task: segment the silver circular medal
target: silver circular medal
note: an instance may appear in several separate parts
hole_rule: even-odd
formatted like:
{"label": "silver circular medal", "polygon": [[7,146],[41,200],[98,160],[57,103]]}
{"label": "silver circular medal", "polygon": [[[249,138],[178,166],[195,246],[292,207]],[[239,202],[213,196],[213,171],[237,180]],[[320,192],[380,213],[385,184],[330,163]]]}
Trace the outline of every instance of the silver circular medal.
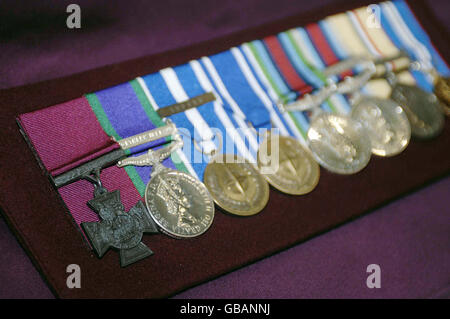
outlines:
{"label": "silver circular medal", "polygon": [[316,160],[325,168],[332,172],[343,174],[352,174],[360,171],[368,164],[371,154],[371,144],[366,130],[361,123],[354,120],[349,117],[325,113],[323,112],[313,117],[310,127],[307,133],[309,146]]}
{"label": "silver circular medal", "polygon": [[413,137],[425,139],[436,137],[440,134],[444,126],[445,118],[439,101],[436,96],[421,89],[419,87],[397,83],[393,86],[391,97],[394,100],[402,106],[407,116],[411,126],[411,133]]}
{"label": "silver circular medal", "polygon": [[363,124],[367,131],[371,142],[372,153],[379,156],[392,156],[398,154],[404,150],[409,143],[411,135],[411,130],[409,122],[405,113],[401,107],[391,99],[384,99],[366,96],[361,96],[352,108],[351,117]]}
{"label": "silver circular medal", "polygon": [[150,215],[163,232],[176,238],[187,238],[199,236],[209,229],[212,223],[214,216],[214,203],[207,189],[203,183],[189,174],[167,168],[153,176],[147,185],[145,192],[145,201]]}

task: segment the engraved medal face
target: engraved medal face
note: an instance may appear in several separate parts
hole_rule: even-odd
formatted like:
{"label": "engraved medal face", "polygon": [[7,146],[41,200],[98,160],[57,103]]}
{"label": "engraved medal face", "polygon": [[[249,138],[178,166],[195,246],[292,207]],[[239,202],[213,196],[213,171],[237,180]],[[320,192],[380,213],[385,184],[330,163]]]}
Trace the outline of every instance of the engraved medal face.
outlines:
{"label": "engraved medal face", "polygon": [[[270,162],[271,158],[271,142],[272,138],[278,138],[279,148],[278,161],[279,163],[277,171],[272,174],[263,174],[267,181],[275,188],[285,193],[295,195],[300,195],[308,193],[312,191],[319,181],[320,171],[319,165],[308,151],[304,149],[300,142],[291,137],[283,136],[269,136],[264,139],[259,148],[257,157],[258,159],[258,166],[260,170],[265,164]],[[262,153],[261,150],[267,150]]]}
{"label": "engraved medal face", "polygon": [[217,154],[211,160],[207,166],[204,173],[204,182],[217,205],[232,214],[243,216],[249,216],[259,213],[267,204],[269,197],[269,185],[265,179],[256,169],[253,165],[244,159],[235,155]]}
{"label": "engraved medal face", "polygon": [[199,236],[209,229],[212,223],[214,216],[214,203],[204,184],[192,176],[186,173],[170,169],[165,169],[153,176],[146,187],[145,194],[145,201],[151,216],[158,226],[167,234],[177,238],[186,238]]}
{"label": "engraved medal face", "polygon": [[391,99],[385,99],[363,96],[352,108],[351,117],[363,124],[367,131],[371,142],[372,150],[373,154],[381,156],[392,156],[398,154],[404,150],[410,141],[411,131],[410,125],[405,113],[401,107]]}
{"label": "engraved medal face", "polygon": [[137,220],[133,219],[132,217],[125,214],[119,214],[112,220],[111,227],[107,229],[104,233],[105,237],[109,239],[111,244],[114,248],[123,249],[128,249],[137,245],[141,241],[142,235],[142,230]]}
{"label": "engraved medal face", "polygon": [[371,144],[366,130],[362,124],[348,117],[333,114],[321,113],[313,118],[310,124],[310,127],[307,133],[309,146],[316,160],[325,168],[332,172],[343,174],[352,174],[361,170],[368,164],[371,154]]}
{"label": "engraved medal face", "polygon": [[443,77],[439,76],[434,88],[434,92],[439,99],[441,100],[441,104],[447,116],[449,116],[450,114],[450,78],[446,77]]}
{"label": "engraved medal face", "polygon": [[401,105],[405,112],[410,123],[412,136],[419,138],[426,139],[435,137],[440,134],[443,128],[445,119],[440,103],[436,96],[425,91],[415,86],[400,84],[395,84],[392,90],[391,98]]}

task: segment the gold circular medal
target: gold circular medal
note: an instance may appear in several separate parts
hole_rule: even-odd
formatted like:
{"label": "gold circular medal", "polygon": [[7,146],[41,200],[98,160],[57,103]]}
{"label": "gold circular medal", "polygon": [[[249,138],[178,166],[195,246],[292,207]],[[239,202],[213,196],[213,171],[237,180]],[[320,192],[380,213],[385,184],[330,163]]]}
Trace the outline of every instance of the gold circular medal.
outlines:
{"label": "gold circular medal", "polygon": [[216,204],[229,213],[241,216],[250,216],[259,213],[267,204],[269,197],[269,186],[267,182],[254,166],[246,160],[236,155],[224,154],[215,154],[206,168],[204,174],[204,183],[208,189]]}
{"label": "gold circular medal", "polygon": [[312,191],[319,181],[320,171],[319,165],[299,141],[291,137],[268,134],[259,147],[257,156],[258,162],[258,167],[261,173],[271,185],[282,192],[293,195],[300,195],[308,193]]}
{"label": "gold circular medal", "polygon": [[450,116],[450,78],[448,77],[443,77],[439,76],[436,83],[434,88],[434,92],[441,102],[441,105],[444,111],[447,116]]}

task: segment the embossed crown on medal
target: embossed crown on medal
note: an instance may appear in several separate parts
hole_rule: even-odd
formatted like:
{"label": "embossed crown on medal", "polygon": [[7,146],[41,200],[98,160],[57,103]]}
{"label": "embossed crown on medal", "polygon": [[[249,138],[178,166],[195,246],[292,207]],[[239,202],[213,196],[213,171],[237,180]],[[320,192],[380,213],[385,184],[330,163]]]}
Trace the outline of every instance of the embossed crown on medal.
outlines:
{"label": "embossed crown on medal", "polygon": [[[127,159],[127,150],[171,135],[176,132],[176,127],[173,123],[117,141],[120,148],[97,158],[55,177],[53,181],[56,187],[61,187],[83,178],[94,185],[94,198],[87,203],[99,216],[101,220],[97,222],[85,222],[81,225],[97,256],[101,258],[110,247],[119,250],[121,267],[124,267],[154,254],[146,245],[141,242],[144,233],[154,234],[159,233],[156,223],[140,200],[133,208],[126,212],[120,198],[120,190],[108,191],[102,184],[100,176],[101,170],[105,168]],[[138,161],[140,159],[132,158],[127,160]]]}

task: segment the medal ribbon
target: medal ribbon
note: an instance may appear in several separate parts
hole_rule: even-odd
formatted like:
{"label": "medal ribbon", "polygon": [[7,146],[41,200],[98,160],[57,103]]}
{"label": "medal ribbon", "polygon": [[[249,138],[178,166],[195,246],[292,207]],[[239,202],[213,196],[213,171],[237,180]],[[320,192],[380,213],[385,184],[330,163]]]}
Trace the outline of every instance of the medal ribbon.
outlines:
{"label": "medal ribbon", "polygon": [[[311,66],[312,61],[308,61],[307,57],[312,60],[320,57],[303,29],[297,28],[279,34],[275,37],[266,38],[265,41],[269,43],[272,50],[282,50],[284,54],[271,52],[259,41],[254,41],[241,46],[249,61],[253,61],[253,67],[256,73],[263,78],[262,82],[266,85],[267,90],[273,99],[277,101],[293,101],[300,95],[290,89],[293,85],[290,86],[287,79],[291,79],[291,84],[294,72],[298,78],[297,84],[307,83],[307,86],[303,86],[303,92],[307,92],[312,88],[321,88],[326,82],[325,77],[316,69]],[[309,127],[309,116],[307,112],[293,111],[288,113],[297,130],[301,133],[303,142],[306,138],[306,133]],[[328,102],[321,106],[328,111],[335,111],[335,106]],[[282,73],[283,70],[291,70],[288,75]],[[302,50],[301,45],[305,45],[306,51]],[[277,58],[270,58],[275,55]]]}
{"label": "medal ribbon", "polygon": [[246,135],[243,137],[249,140],[252,152],[257,152],[259,145],[257,138],[250,128],[252,126],[256,129],[262,128],[271,129],[273,126],[279,129],[281,135],[293,135],[292,131],[283,119],[282,115],[264,90],[261,83],[258,80],[241,50],[237,48],[231,48],[233,49],[208,57],[201,58],[201,63],[205,70],[207,75],[215,90],[220,96],[226,110],[230,112],[241,129],[240,133]]}
{"label": "medal ribbon", "polygon": [[[399,48],[408,52],[413,58],[418,59],[421,63],[427,67],[433,62],[438,71],[442,74],[448,74],[449,70],[445,63],[434,48],[407,5],[405,1],[396,1],[391,3],[387,2],[380,5],[380,24],[383,28],[368,28],[365,22],[368,14],[364,9],[359,9],[339,15],[327,18],[321,25],[322,30],[327,34],[332,34],[341,44],[340,48],[333,44],[334,51],[347,51],[353,54],[369,53],[380,56],[388,56],[397,53]],[[431,78],[422,72],[418,71],[400,73],[399,78],[412,84],[415,82],[421,87],[429,91],[432,89],[431,82]],[[372,93],[384,93],[389,91],[387,83],[380,85],[380,81],[372,81],[365,88]],[[347,41],[342,41],[344,36],[354,38],[352,45]]]}
{"label": "medal ribbon", "polygon": [[[219,99],[207,108],[199,107],[197,111],[188,111],[170,116],[178,127],[185,127],[191,134],[200,136],[201,141],[211,140],[214,135],[209,128],[216,127],[221,130],[227,127],[242,128],[234,138],[238,140],[236,150],[241,156],[250,150],[250,156],[254,158],[258,143],[254,134],[247,129],[249,120],[255,128],[270,127],[270,117],[281,133],[295,136],[303,142],[309,125],[308,113],[298,111],[281,114],[271,101],[292,101],[315,88],[323,87],[325,80],[320,70],[352,55],[370,54],[378,56],[390,56],[402,48],[426,65],[433,61],[441,74],[449,74],[449,69],[437,52],[404,1],[381,4],[381,28],[367,28],[365,22],[369,13],[363,8],[329,17],[316,24],[311,24],[304,28],[295,28],[279,34],[250,42],[236,48],[172,69],[168,69],[119,86],[91,94],[86,96],[107,135],[120,139],[152,128],[151,121],[162,122],[154,110],[212,90]],[[190,143],[186,143],[183,154],[178,154],[181,169],[202,176],[204,165],[190,164],[186,156],[199,155],[197,150],[188,148]],[[328,111],[346,113],[351,109],[342,95],[335,94],[321,107]],[[412,71],[414,78],[421,87],[431,90],[429,79],[421,72]],[[135,180],[147,181],[148,173],[144,167],[128,174],[135,184]],[[364,90],[374,93],[386,90],[386,85],[370,83]],[[349,70],[338,77],[353,75],[357,70]],[[132,109],[124,112],[123,103],[128,103]],[[210,143],[204,142],[205,149],[215,148]],[[133,114],[132,118],[127,118],[127,114]],[[162,141],[154,141],[155,146]],[[215,116],[222,120],[214,121]],[[131,153],[140,152],[132,149]],[[193,84],[187,83],[189,78]]]}
{"label": "medal ribbon", "polygon": [[[150,105],[137,79],[123,84],[86,95],[86,97],[104,131],[110,136],[118,140],[138,134],[165,125]],[[148,166],[138,167],[132,166],[128,166],[124,168],[140,195],[144,196],[145,186],[149,181],[152,168]],[[148,148],[158,148],[171,138],[167,137],[148,143],[131,148],[126,152],[132,156],[138,156],[144,154]],[[185,165],[176,156],[175,152],[172,157],[166,159],[163,163],[168,167],[181,170],[186,171]]]}
{"label": "medal ribbon", "polygon": [[[284,103],[288,101],[295,101],[299,95],[291,89],[280,72],[263,43],[259,39],[251,42],[243,44],[240,48],[250,63],[254,71],[260,79],[269,95],[275,103],[280,102]],[[306,112],[295,111],[286,113],[285,112],[284,119],[297,138],[304,144],[306,143],[306,133],[309,127],[309,119]]]}
{"label": "medal ribbon", "polygon": [[[183,112],[168,117],[180,128],[185,128],[196,141],[199,144],[204,148],[204,152],[208,153],[220,146],[212,129],[218,129],[222,138],[222,142],[227,143],[224,146],[227,153],[234,153],[253,161],[255,160],[249,150],[245,142],[235,130],[238,125],[235,118],[230,116],[230,112],[225,110],[223,103],[220,97],[215,91],[212,85],[199,62],[194,60],[189,63],[172,68],[167,68],[159,72],[145,76],[142,79],[150,96],[154,100],[157,107],[161,107],[180,102],[207,92],[213,92],[216,96],[217,100]],[[209,159],[204,157],[196,148],[191,146],[192,141],[185,138],[185,145],[183,148],[184,153],[191,158],[192,166],[198,178],[202,180],[204,171]]]}
{"label": "medal ribbon", "polygon": [[[364,12],[359,9],[358,10],[348,11],[347,13],[342,15],[342,20],[337,25],[338,29],[343,27],[346,30],[352,29],[349,31],[354,33],[354,43],[358,42],[360,49],[363,53],[378,57],[383,57],[395,55],[399,52],[399,47],[395,46],[382,28],[369,28],[364,24],[365,19],[368,19],[367,12]],[[370,94],[380,95],[388,98],[390,90],[390,86],[386,80],[381,79],[377,81],[370,81],[366,86],[364,90]],[[402,72],[399,76],[413,85],[415,81],[410,72]],[[397,68],[395,63],[391,63],[393,71]],[[384,25],[385,29],[388,25]]]}
{"label": "medal ribbon", "polygon": [[[447,64],[433,45],[429,37],[424,30],[415,16],[413,12],[409,7],[406,1],[402,1],[404,0],[392,3],[401,19],[396,19],[401,25],[403,31],[408,33],[408,37],[414,38],[425,47],[425,48],[431,55],[432,62],[437,71],[444,76],[450,76],[450,70]],[[382,13],[381,18],[383,24],[383,13],[385,14],[386,10],[382,7]],[[402,34],[400,31],[400,35]]]}
{"label": "medal ribbon", "polygon": [[[437,71],[445,76],[450,74],[448,67],[442,58],[441,58],[409,8],[405,1],[399,1],[394,3],[383,3],[381,6],[381,23],[387,27],[384,28],[387,35],[396,46],[405,50],[415,59],[421,62],[426,68],[435,67]],[[428,91],[432,90],[432,84],[433,82],[431,77],[421,72],[413,71],[412,73],[418,85]]]}
{"label": "medal ribbon", "polygon": [[[380,55],[389,55],[401,48],[425,65],[433,63],[439,73],[445,76],[450,76],[450,70],[433,45],[404,0],[380,3],[380,29],[366,27],[367,15],[366,8],[332,16],[304,28],[295,28],[277,35],[246,43],[223,54],[192,62],[186,65],[152,74],[115,87],[89,94],[82,98],[49,108],[20,116],[21,123],[47,169],[53,172],[59,171],[62,159],[55,155],[55,149],[66,154],[65,158],[71,162],[76,161],[78,153],[71,154],[70,148],[63,146],[68,141],[57,131],[62,128],[46,129],[55,123],[45,120],[51,117],[68,126],[73,125],[73,116],[82,117],[85,122],[92,117],[92,121],[98,120],[104,132],[117,140],[163,125],[163,121],[154,111],[160,107],[167,106],[205,92],[214,92],[218,100],[170,117],[178,128],[187,128],[193,137],[196,130],[200,141],[211,139],[214,135],[210,128],[214,127],[235,129],[246,125],[246,119],[264,126],[264,114],[255,116],[253,110],[267,110],[272,121],[282,134],[290,134],[305,142],[309,121],[307,112],[297,112],[280,113],[274,105],[279,101],[286,102],[293,101],[313,88],[322,87],[324,80],[318,71],[330,64],[354,55],[359,55],[369,52]],[[107,189],[120,189],[122,199],[127,210],[132,207],[143,193],[151,171],[149,167],[128,167],[123,170],[113,166],[106,169],[101,174]],[[98,220],[96,215],[85,204],[92,196],[92,191],[87,181],[79,181],[58,189],[77,223]],[[166,160],[165,165],[188,172],[195,176],[202,176],[205,164],[191,163],[191,140],[185,141],[184,148],[173,153],[170,159]],[[235,152],[243,156],[250,147],[250,156],[254,156],[254,142],[244,143],[251,138],[241,132],[230,138]],[[97,136],[100,141],[88,144],[93,154],[101,154],[95,149],[111,146],[107,138],[96,132],[95,125],[90,125],[90,134],[83,134],[81,138]],[[404,73],[400,76],[412,78],[423,88],[431,88],[429,78],[420,72]],[[346,102],[333,97],[326,107],[345,112]],[[370,83],[365,88],[369,91],[379,91],[383,85]],[[202,142],[205,151],[219,146],[212,142]],[[142,149],[137,148],[128,150],[133,157],[141,154]],[[165,140],[159,140],[142,147],[158,147]],[[51,131],[51,138],[42,139],[42,131]],[[70,121],[63,116],[70,113]],[[192,154],[200,153],[192,147]],[[232,83],[234,79],[242,88]],[[228,71],[226,63],[231,63]],[[89,105],[84,105],[87,98]]]}
{"label": "medal ribbon", "polygon": [[[311,79],[314,84],[314,89],[319,89],[325,85],[327,81],[321,70],[325,68],[328,62],[334,63],[339,60],[331,49],[324,36],[320,33],[318,24],[311,24],[304,28],[297,28],[284,32],[280,33],[279,37],[283,39],[283,46],[286,50],[290,50],[294,53],[290,55],[293,67],[297,68],[298,72],[303,76]],[[329,112],[347,113],[350,108],[347,102],[343,96],[339,94],[334,94],[326,101],[320,107]],[[335,76],[331,78],[337,82],[340,78]]]}

